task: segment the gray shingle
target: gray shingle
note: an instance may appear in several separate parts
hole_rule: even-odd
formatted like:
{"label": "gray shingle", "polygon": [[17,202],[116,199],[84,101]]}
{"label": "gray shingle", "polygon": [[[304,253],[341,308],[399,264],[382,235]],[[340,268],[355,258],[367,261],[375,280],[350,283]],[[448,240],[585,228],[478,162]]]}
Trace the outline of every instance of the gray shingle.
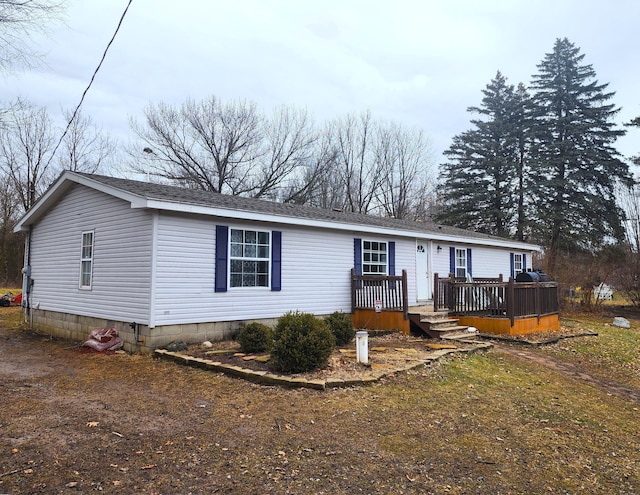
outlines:
{"label": "gray shingle", "polygon": [[84,177],[122,190],[149,200],[156,200],[181,204],[236,210],[285,217],[378,227],[392,229],[477,239],[496,240],[510,242],[507,239],[466,230],[437,224],[432,222],[420,222],[331,210],[302,205],[275,202],[192,189],[85,173],[79,173]]}

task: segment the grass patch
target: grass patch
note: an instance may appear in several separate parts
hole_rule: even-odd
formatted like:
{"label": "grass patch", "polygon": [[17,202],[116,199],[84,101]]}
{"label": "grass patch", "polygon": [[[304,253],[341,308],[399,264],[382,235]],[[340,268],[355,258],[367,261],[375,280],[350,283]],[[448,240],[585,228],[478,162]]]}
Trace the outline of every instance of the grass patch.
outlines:
{"label": "grass patch", "polygon": [[[265,387],[197,369],[183,367],[145,356],[84,354],[69,349],[69,342],[31,338],[1,328],[0,371],[0,415],[3,473],[17,471],[0,479],[0,493],[63,493],[72,485],[77,492],[164,493],[330,493],[413,494],[436,493],[640,493],[640,432],[637,427],[639,403],[612,395],[600,386],[498,348],[479,353],[448,356],[431,365],[397,375],[370,386],[322,391]],[[601,334],[597,337],[571,339],[526,351],[578,363],[608,363],[614,376],[626,376],[625,340],[602,320],[576,322]],[[611,340],[616,352],[599,359],[594,342]]]}
{"label": "grass patch", "polygon": [[585,315],[561,321],[563,325],[590,329],[598,333],[598,337],[567,339],[553,345],[542,348],[541,352],[558,357],[582,367],[586,370],[615,381],[622,385],[640,389],[640,331],[640,320],[630,319],[631,329],[625,329],[610,325],[611,318],[604,316]]}

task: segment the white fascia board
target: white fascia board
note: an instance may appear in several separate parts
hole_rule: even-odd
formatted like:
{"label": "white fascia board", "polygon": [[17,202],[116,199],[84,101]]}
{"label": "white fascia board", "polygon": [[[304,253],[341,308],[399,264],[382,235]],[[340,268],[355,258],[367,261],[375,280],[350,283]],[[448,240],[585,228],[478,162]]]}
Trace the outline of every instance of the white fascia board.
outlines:
{"label": "white fascia board", "polygon": [[146,198],[123,190],[119,188],[111,186],[84,176],[74,174],[69,178],[77,183],[91,188],[131,203],[131,206],[135,208],[146,203]]}
{"label": "white fascia board", "polygon": [[491,246],[526,251],[532,251],[541,250],[540,246],[507,240],[479,239],[408,230],[396,229],[376,226],[328,221],[261,213],[248,211],[210,207],[149,199],[132,205],[133,208],[146,208],[219,217],[237,220],[242,220],[319,228],[399,237],[416,238],[441,242],[447,242],[461,244]]}
{"label": "white fascia board", "polygon": [[143,205],[146,199],[119,189],[88,178],[70,171],[65,171],[57,180],[36,203],[33,207],[29,209],[16,225],[13,232],[28,231],[28,226],[34,224],[54,204],[66,193],[73,184],[80,184],[124,200],[131,203],[132,207],[137,207],[134,205]]}

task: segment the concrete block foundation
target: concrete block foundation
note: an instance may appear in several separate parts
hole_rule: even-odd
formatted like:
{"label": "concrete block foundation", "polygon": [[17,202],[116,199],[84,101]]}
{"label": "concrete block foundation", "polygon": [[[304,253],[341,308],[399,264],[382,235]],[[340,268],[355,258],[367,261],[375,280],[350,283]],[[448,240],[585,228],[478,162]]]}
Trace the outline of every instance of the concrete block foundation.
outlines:
{"label": "concrete block foundation", "polygon": [[251,322],[255,321],[272,326],[276,324],[277,319],[266,319],[241,321],[209,322],[158,326],[153,328],[140,324],[134,329],[130,327],[130,322],[118,321],[31,308],[29,323],[35,331],[56,337],[70,340],[83,341],[87,340],[90,332],[97,328],[116,328],[123,343],[123,349],[129,352],[140,352],[147,353],[163,347],[174,341],[183,341],[189,344],[200,343],[206,340],[211,341],[229,340],[234,338],[242,327]]}

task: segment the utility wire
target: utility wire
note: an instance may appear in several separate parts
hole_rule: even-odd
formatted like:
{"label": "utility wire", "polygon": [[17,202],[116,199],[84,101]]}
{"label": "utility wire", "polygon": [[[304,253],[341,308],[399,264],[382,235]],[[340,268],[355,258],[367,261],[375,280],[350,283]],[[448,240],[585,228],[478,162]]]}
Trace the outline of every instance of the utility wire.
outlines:
{"label": "utility wire", "polygon": [[115,30],[103,53],[102,57],[93,74],[87,86],[82,95],[80,100],[73,113],[64,131],[55,147],[51,156],[47,164],[48,165],[54,157],[65,136],[67,135],[71,125],[76,117],[84,100],[86,95],[91,87],[97,74],[101,67],[106,57],[108,51],[118,33],[123,21],[133,0],[129,0],[127,5],[123,12]]}

